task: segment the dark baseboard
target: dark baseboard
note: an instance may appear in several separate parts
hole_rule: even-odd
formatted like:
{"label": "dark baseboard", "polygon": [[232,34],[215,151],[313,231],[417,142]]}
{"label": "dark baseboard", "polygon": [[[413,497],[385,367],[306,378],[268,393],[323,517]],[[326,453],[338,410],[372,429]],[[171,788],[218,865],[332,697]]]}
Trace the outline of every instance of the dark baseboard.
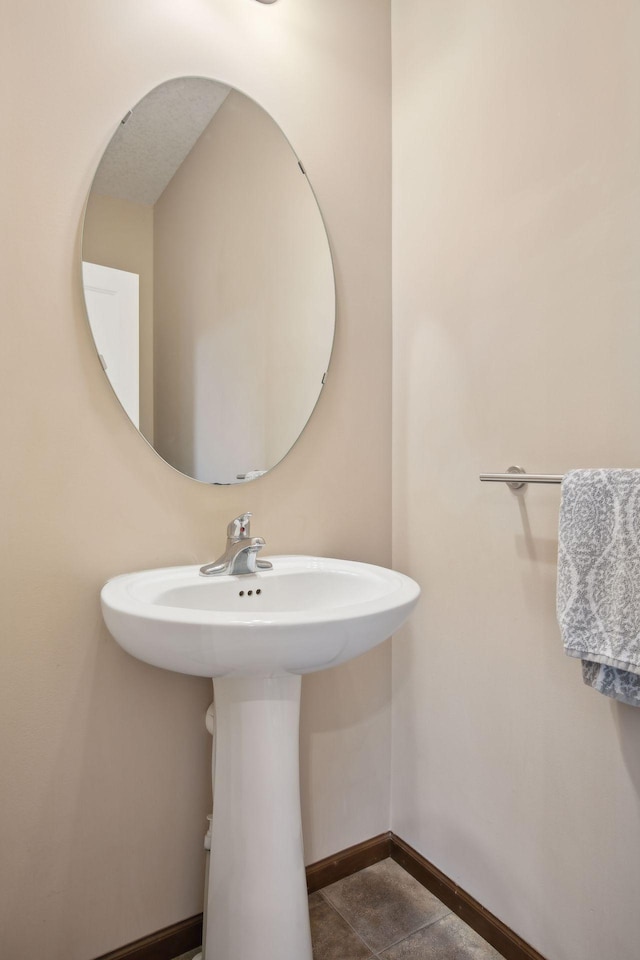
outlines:
{"label": "dark baseboard", "polygon": [[364,868],[391,856],[392,833],[388,832],[350,847],[332,856],[317,862],[306,867],[307,887],[309,893],[314,892],[328,885],[353,874]]}
{"label": "dark baseboard", "polygon": [[117,950],[101,956],[96,960],[172,960],[184,953],[199,947],[202,942],[202,913],[172,925]]}
{"label": "dark baseboard", "polygon": [[465,891],[401,839],[391,834],[391,857],[489,943],[507,960],[546,960],[539,953]]}
{"label": "dark baseboard", "polygon": [[[540,954],[436,867],[393,833],[387,832],[349,848],[306,867],[307,889],[311,893],[384,859],[391,857],[489,943],[507,960],[546,960]],[[171,960],[183,953],[197,948],[202,943],[202,915],[200,914],[158,932],[111,953],[101,956],[96,960]]]}

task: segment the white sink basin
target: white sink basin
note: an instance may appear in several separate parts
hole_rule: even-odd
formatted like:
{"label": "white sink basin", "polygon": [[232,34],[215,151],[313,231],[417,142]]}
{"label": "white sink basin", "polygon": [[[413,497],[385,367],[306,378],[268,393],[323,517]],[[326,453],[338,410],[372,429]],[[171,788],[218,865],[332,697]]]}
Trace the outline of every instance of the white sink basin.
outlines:
{"label": "white sink basin", "polygon": [[210,857],[205,930],[205,957],[217,960],[312,960],[299,797],[299,721],[301,674],[343,663],[382,642],[400,626],[417,602],[421,588],[410,578],[385,568],[357,562],[301,556],[270,557],[273,568],[246,575],[201,576],[197,565],[138,572],[113,578],[102,590],[103,615],[110,632],[123,648],[138,659],[169,670],[213,678],[215,709],[211,843],[215,854]]}
{"label": "white sink basin", "polygon": [[124,649],[138,659],[177,672],[203,676],[301,674],[326,668],[353,658],[385,640],[404,621],[419,598],[420,587],[407,576],[382,567],[351,561],[301,556],[270,557],[273,567],[253,575],[201,577],[198,566],[185,566],[145,571],[119,576],[109,581],[102,590],[103,615],[110,632]]}

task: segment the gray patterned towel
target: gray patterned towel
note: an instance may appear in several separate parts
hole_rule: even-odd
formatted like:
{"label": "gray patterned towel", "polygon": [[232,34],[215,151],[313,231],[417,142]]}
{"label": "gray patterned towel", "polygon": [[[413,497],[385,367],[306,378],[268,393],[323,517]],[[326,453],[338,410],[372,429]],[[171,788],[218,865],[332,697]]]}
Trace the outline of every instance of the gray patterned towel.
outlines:
{"label": "gray patterned towel", "polygon": [[640,470],[607,469],[573,470],[563,479],[559,534],[557,613],[567,655],[582,659],[583,681],[600,692],[628,704],[640,706]]}

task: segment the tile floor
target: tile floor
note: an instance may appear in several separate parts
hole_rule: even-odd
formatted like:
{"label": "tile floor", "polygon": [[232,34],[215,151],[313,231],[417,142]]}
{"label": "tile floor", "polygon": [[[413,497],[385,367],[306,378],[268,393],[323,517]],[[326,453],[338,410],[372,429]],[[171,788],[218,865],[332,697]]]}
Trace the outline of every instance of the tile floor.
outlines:
{"label": "tile floor", "polygon": [[[391,859],[386,859],[311,895],[309,900],[314,960],[433,960],[501,960],[501,955]],[[193,951],[175,960],[190,960],[198,951]]]}

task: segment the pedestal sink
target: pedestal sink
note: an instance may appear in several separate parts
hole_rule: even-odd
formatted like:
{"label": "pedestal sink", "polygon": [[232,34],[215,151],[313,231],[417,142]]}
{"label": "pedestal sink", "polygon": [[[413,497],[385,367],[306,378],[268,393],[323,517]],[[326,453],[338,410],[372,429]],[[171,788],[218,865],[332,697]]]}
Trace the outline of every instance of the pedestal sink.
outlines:
{"label": "pedestal sink", "polygon": [[421,588],[410,578],[388,569],[363,563],[305,556],[271,556],[272,568],[251,575],[203,578],[195,565],[130,573],[110,580],[102,590],[103,616],[112,635],[125,650],[142,661],[173,671],[213,678],[217,740],[214,748],[212,844],[204,960],[308,960],[312,959],[300,817],[298,740],[301,675],[345,662],[382,642],[400,626],[417,602]]}

